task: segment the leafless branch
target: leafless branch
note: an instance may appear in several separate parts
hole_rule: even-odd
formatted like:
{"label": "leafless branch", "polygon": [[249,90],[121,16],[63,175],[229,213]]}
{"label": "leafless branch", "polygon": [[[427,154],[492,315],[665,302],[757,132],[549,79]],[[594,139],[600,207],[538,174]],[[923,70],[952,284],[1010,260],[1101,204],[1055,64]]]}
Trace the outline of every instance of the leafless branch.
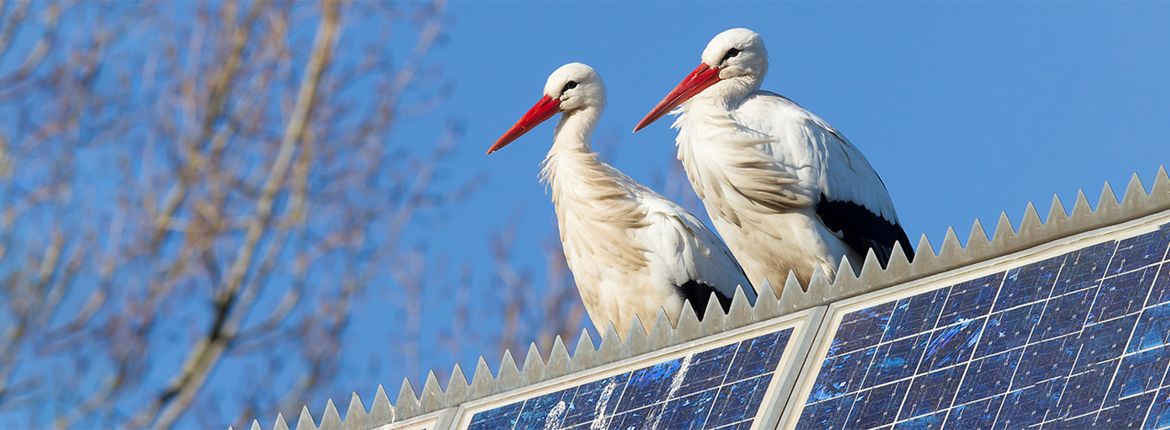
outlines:
{"label": "leafless branch", "polygon": [[[544,247],[540,262],[527,262],[514,250],[516,235],[500,235],[490,275],[476,262],[450,261],[416,233],[476,190],[482,174],[449,172],[463,131],[458,121],[440,117],[438,129],[402,139],[400,129],[414,117],[441,115],[451,87],[432,58],[447,29],[443,0],[426,3],[233,1],[209,3],[109,3],[0,0],[0,420],[23,427],[169,427],[244,424],[246,419],[305,404],[349,381],[385,370],[414,375],[440,358],[423,356],[434,348],[455,357],[470,342],[502,342],[510,347],[576,332],[583,317],[558,247]],[[391,304],[397,322],[383,351],[371,357],[344,356],[359,311],[373,293]],[[482,310],[477,299],[487,289],[506,292],[502,332],[474,323]],[[443,311],[454,315],[448,326],[434,329],[423,311],[443,288]],[[541,325],[542,315],[567,314],[563,324]],[[533,265],[549,264],[546,278],[535,282]],[[240,373],[248,375],[246,387],[236,385]],[[373,385],[364,378],[354,390]],[[350,369],[369,362],[364,372]]]}

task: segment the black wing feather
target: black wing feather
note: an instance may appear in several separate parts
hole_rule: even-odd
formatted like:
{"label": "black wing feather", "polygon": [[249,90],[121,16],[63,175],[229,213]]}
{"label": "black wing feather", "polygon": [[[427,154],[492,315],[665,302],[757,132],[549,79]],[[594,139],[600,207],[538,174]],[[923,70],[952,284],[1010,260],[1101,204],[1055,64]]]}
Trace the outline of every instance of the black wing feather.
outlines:
{"label": "black wing feather", "polygon": [[889,221],[856,202],[835,201],[822,194],[816,208],[817,213],[826,227],[835,232],[839,232],[848,246],[862,256],[866,255],[869,249],[873,249],[883,268],[886,266],[892,253],[894,243],[898,242],[909,259],[913,260],[914,254],[904,229],[899,225]]}
{"label": "black wing feather", "polygon": [[690,280],[683,284],[675,287],[684,300],[688,301],[698,317],[699,321],[703,319],[712,292],[713,291],[725,314],[729,311],[732,302],[732,298],[721,293],[713,286],[702,281],[694,280]]}

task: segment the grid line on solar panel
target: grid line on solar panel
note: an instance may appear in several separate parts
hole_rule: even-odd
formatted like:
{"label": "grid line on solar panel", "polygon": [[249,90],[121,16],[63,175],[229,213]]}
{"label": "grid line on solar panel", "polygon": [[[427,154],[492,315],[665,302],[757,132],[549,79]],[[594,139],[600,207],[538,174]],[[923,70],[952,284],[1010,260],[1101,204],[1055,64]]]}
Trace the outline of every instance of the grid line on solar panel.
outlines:
{"label": "grid line on solar panel", "polygon": [[[924,334],[931,334],[931,340],[940,339],[953,339],[953,336],[941,336],[935,337],[934,334],[939,333],[944,333],[949,330],[956,328],[964,328],[970,325],[971,320],[960,320],[946,326],[934,328]],[[879,342],[878,346],[888,345],[895,342],[912,338],[914,336],[907,336],[902,338],[886,341]],[[867,348],[860,348],[857,350],[851,351],[840,354],[839,356],[847,355],[851,352],[855,352]],[[873,365],[865,366],[867,373],[863,376],[862,380],[867,379],[868,373],[868,369]],[[877,359],[876,354],[870,361],[870,363]],[[915,359],[915,367],[921,362]],[[940,315],[936,320],[935,325],[942,316]],[[880,386],[888,385],[890,383],[884,383]],[[915,374],[919,370],[916,368]],[[815,396],[815,393],[809,396]]]}
{"label": "grid line on solar panel", "polygon": [[[1136,269],[1130,273],[1142,272],[1142,277],[1134,283],[1140,285],[1145,279],[1148,274],[1153,276],[1150,282],[1150,288],[1147,289],[1146,293],[1141,302],[1143,307],[1147,303],[1153,291],[1153,285],[1155,281],[1156,283],[1159,266],[1153,265],[1144,268]],[[1104,409],[1110,394],[1113,394],[1113,388],[1116,384],[1117,376],[1123,367],[1121,364],[1128,356],[1124,354],[1118,359],[1119,364],[1114,370],[1109,383],[1110,388],[1101,402],[1098,409]],[[1136,322],[1127,337],[1126,344],[1123,351],[1130,351],[1133,340],[1133,336],[1137,329]],[[1129,355],[1131,357],[1135,357],[1139,354],[1149,354],[1158,350],[1150,350],[1150,352],[1139,351]],[[1163,375],[1165,372],[1165,367],[1163,364]],[[1161,259],[1165,260],[1165,253]],[[1121,400],[1120,395],[1117,400]],[[1121,318],[1126,318],[1126,316],[1122,316]]]}
{"label": "grid line on solar panel", "polygon": [[793,328],[789,327],[726,345],[715,347],[576,386],[477,412],[472,416],[469,429],[515,429],[542,428],[546,429],[625,428],[648,426],[662,428],[730,428],[751,424],[775,373],[782,354],[791,339]]}
{"label": "grid line on solar panel", "polygon": [[[1040,322],[1044,321],[1044,317],[1048,309],[1048,304],[1053,302],[1053,299],[1060,299],[1066,297],[1076,297],[1082,292],[1090,292],[1092,288],[1097,288],[1103,281],[1105,274],[1103,273],[1101,279],[1097,279],[1093,284],[1083,289],[1071,291],[1071,292],[1054,297],[1050,296],[1044,303],[1040,316]],[[1013,393],[1022,393],[1021,390],[1012,391],[1012,387],[1016,384],[1018,371],[1022,367],[1022,361],[1024,357],[1022,355],[1021,359],[1013,369],[1013,375],[1009,378],[1006,390],[1009,396]],[[1037,344],[1047,342],[1054,345],[1057,340],[1060,340],[1062,345],[1067,340],[1071,339],[1072,332],[1058,337],[1037,342]],[[1108,261],[1104,267],[1109,267],[1112,263],[1113,256],[1116,255],[1116,245],[1114,245],[1112,250],[1109,254]],[[1003,407],[1007,402],[1005,401],[1000,403],[999,408],[996,414],[996,422],[1002,413]],[[1050,384],[1054,384],[1057,377],[1052,378],[1036,382],[1036,384],[1045,383]],[[1060,272],[1063,272],[1064,267],[1063,263],[1058,270],[1056,277],[1060,278]],[[1031,340],[1037,326],[1034,326],[1027,339]],[[1075,358],[1074,356],[1074,364],[1081,354],[1079,349]],[[1026,343],[1022,350],[1026,352],[1029,345]],[[1069,254],[1065,254],[1065,262],[1069,258]],[[1076,368],[1074,367],[1069,370],[1071,378],[1071,372]],[[1059,306],[1054,309],[1060,311]],[[1084,326],[1084,321],[1079,325]],[[1047,411],[1045,411],[1045,418],[1047,415]],[[1088,306],[1091,310],[1092,305]],[[1064,397],[1062,392],[1061,397]],[[1086,312],[1086,318],[1088,317]]]}
{"label": "grid line on solar panel", "polygon": [[1116,241],[1109,241],[995,274],[846,313],[841,318],[796,427],[817,428],[904,426],[1006,426],[1140,423],[1151,427],[1170,426],[1170,304],[1170,259],[1170,225],[1156,231]]}
{"label": "grid line on solar panel", "polygon": [[[1052,342],[1055,346],[1055,341],[1059,339],[1062,343],[1065,341],[1071,340],[1074,333],[1071,333],[1049,340],[1044,340],[1044,342]],[[1074,378],[1074,373],[1079,368],[1075,365],[1069,367],[1069,373],[1064,376],[1064,378],[1069,379]],[[1013,377],[1008,388],[1008,393],[1021,392],[1021,390],[1013,390],[1017,378]],[[1079,324],[1081,328],[1081,332],[1076,334],[1083,333],[1090,315],[1087,311],[1086,313],[1085,320],[1082,320],[1081,324]],[[1076,354],[1073,358],[1073,363],[1079,363],[1083,349],[1083,345],[1082,348],[1077,350]],[[1053,377],[1039,382],[1040,383],[1058,384],[1057,377]],[[1088,288],[1099,288],[1104,282],[1106,274],[1102,274],[1103,278],[1094,283],[1097,285]],[[1101,296],[1099,291],[1098,291],[1088,309],[1096,308],[1096,299]],[[1068,391],[1069,385],[1065,384],[1062,388],[1063,388],[1061,395],[1057,400],[1058,402],[1064,398],[1064,391]],[[1063,296],[1066,296],[1073,294],[1077,294],[1077,292],[1072,292],[1070,293]],[[1016,366],[1015,370],[1018,372],[1020,366]],[[1112,258],[1107,266],[1112,265]],[[1002,413],[1003,404],[1001,404],[1000,410]],[[1084,371],[1079,374],[1086,374]],[[1044,415],[1047,416],[1047,410]],[[1047,311],[1047,303],[1045,308]]]}
{"label": "grid line on solar panel", "polygon": [[[1114,367],[1112,373],[1107,369],[1098,369],[1082,370],[1084,366],[1080,356],[1085,352],[1083,344],[1074,361],[1076,364],[1071,368],[1067,378],[1069,381],[1057,402],[1064,403],[1065,395],[1070,389],[1077,389],[1081,387],[1073,382],[1082,379],[1095,378],[1102,381],[1107,374],[1110,381],[1105,387],[1112,387],[1112,380],[1115,380],[1119,367]],[[1134,273],[1140,271],[1148,271],[1149,267],[1135,269],[1129,272],[1112,271],[1111,273],[1118,275],[1117,277],[1108,277],[1102,280],[1101,289],[1095,297],[1090,309],[1101,309],[1098,305],[1101,298],[1106,294],[1105,283],[1110,279],[1117,279],[1127,273]],[[1079,417],[1083,417],[1095,414],[1092,408],[1079,414],[1069,410],[1070,415],[1066,419],[1071,420],[1075,420]],[[1100,321],[1102,325],[1117,321],[1125,321],[1134,315],[1128,314],[1104,321]],[[1105,403],[1108,399],[1107,395],[1103,395],[1101,401],[1097,402],[1096,409],[1105,409]],[[1082,328],[1081,332],[1083,335],[1085,329],[1092,326],[1087,324],[1094,314],[1090,312],[1086,317],[1085,324],[1082,324]],[[1109,361],[1120,361],[1120,359],[1112,359],[1102,362],[1090,362],[1088,366],[1098,366],[1102,363],[1109,363]],[[1133,330],[1136,328],[1131,327],[1125,337],[1128,341],[1132,336]],[[1143,299],[1149,298],[1147,294]],[[1113,388],[1107,388],[1111,392]],[[1119,330],[1120,333],[1125,330]],[[1089,406],[1093,406],[1090,402]]]}
{"label": "grid line on solar panel", "polygon": [[[898,411],[895,415],[895,417],[901,416],[903,408],[906,406],[906,400],[910,398],[910,390],[907,390],[906,396],[904,395]],[[998,301],[1000,290],[1001,292],[1004,279],[1000,279],[992,303],[996,303]],[[922,359],[920,358],[913,374],[919,374],[922,366]],[[943,309],[946,309],[950,299],[949,293],[944,299],[942,306]],[[971,322],[962,320],[955,324],[958,324],[965,327]],[[942,320],[943,314],[941,312],[935,323],[935,327]],[[983,325],[980,329],[979,333],[982,333],[983,327],[984,329],[988,320],[984,318]],[[945,369],[936,369],[936,372],[944,372],[949,370],[944,368]],[[932,334],[930,339],[935,339],[934,333]],[[928,349],[934,343],[928,343]],[[956,368],[962,364],[955,364]],[[964,372],[966,368],[964,364]],[[921,356],[925,356],[925,352],[924,354]],[[952,401],[953,399],[953,393],[952,395]]]}

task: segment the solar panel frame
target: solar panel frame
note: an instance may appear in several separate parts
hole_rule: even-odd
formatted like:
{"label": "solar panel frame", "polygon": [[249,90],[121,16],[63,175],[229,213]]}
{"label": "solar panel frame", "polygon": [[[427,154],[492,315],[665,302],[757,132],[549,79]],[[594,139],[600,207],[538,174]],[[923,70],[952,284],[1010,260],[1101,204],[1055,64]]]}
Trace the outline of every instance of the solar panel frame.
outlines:
{"label": "solar panel frame", "polygon": [[451,410],[447,409],[443,409],[428,414],[393,423],[394,430],[425,430],[446,429],[451,428],[452,417]]}
{"label": "solar panel frame", "polygon": [[[819,328],[816,339],[803,365],[803,369],[792,391],[792,396],[781,416],[779,428],[801,428],[799,421],[801,414],[812,394],[818,376],[824,371],[852,371],[824,365],[826,358],[849,352],[850,339],[833,342],[842,324],[866,324],[864,318],[854,321],[844,321],[845,317],[855,312],[883,306],[897,306],[901,300],[918,296],[924,293],[935,292],[965,283],[978,283],[981,279],[1020,269],[1026,266],[1063,256],[1073,251],[1127,239],[1158,230],[1170,221],[1170,214],[1158,213],[1118,225],[1088,231],[1059,240],[1042,244],[1007,255],[873,292],[830,304]],[[858,401],[851,386],[865,384],[868,375],[860,375],[860,380],[846,379],[850,386],[838,391],[843,397],[833,397],[831,393],[820,393],[823,399],[835,399],[835,402],[819,402],[816,407],[829,409],[844,407],[849,409],[854,402],[861,404],[866,400]],[[951,417],[973,425],[987,413],[978,411],[980,405],[974,404]],[[971,306],[992,306],[994,302],[1003,301],[1005,305],[1016,303],[1028,303],[1024,298],[1008,297],[993,297],[987,300],[970,300]],[[1023,315],[1013,315],[1023,321],[1013,321],[1023,326],[1035,325],[1041,330],[1044,322],[1026,323],[1037,315],[1027,312],[1026,307],[1014,309]],[[956,322],[962,321],[965,313],[960,305],[953,309],[948,305],[941,313],[940,319],[950,317]],[[859,326],[850,329],[850,336],[882,336],[879,332]],[[936,425],[942,423],[932,421],[937,414],[920,416],[900,424],[923,425],[930,421]],[[1050,291],[1073,292],[1079,288],[1064,281],[1047,287]],[[1115,270],[1108,268],[1110,273],[1121,273],[1141,267],[1142,262],[1140,255],[1135,262],[1125,262],[1125,268]],[[856,361],[873,360],[872,353],[864,348],[856,353],[866,353],[870,357],[857,357]],[[984,315],[981,321],[970,322],[1002,324]],[[977,287],[967,292],[973,297],[983,296]],[[1071,303],[1071,308],[1088,313],[1088,306],[1078,307]],[[1166,421],[1170,424],[1170,410],[1163,412]],[[907,386],[896,388],[904,392],[914,388]],[[1162,390],[1157,395],[1169,398]],[[995,420],[995,411],[991,411],[991,420]],[[944,409],[941,413],[945,419],[947,413]],[[869,371],[867,365],[860,371]],[[1166,311],[1170,315],[1170,303]],[[1086,264],[1094,263],[1077,261]]]}
{"label": "solar panel frame", "polygon": [[804,357],[808,352],[816,334],[815,328],[824,316],[827,306],[820,306],[749,325],[712,336],[703,337],[696,340],[572,374],[515,390],[491,396],[461,405],[453,416],[454,428],[468,428],[477,414],[576,386],[581,386],[690,355],[735,344],[754,337],[788,329],[793,329],[775,370],[771,374],[764,396],[754,415],[752,428],[775,428],[797,378]]}

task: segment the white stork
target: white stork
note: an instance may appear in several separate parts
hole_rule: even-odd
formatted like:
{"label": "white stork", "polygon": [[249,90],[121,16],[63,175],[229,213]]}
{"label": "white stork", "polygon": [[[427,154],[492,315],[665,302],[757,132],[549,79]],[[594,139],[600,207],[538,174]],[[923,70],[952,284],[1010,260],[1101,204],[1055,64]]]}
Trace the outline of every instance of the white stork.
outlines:
{"label": "white stork", "polygon": [[755,286],[770,284],[779,297],[789,271],[793,271],[805,289],[817,269],[833,280],[843,256],[857,269],[870,248],[885,266],[897,242],[910,259],[914,255],[884,184],[862,153],[827,122],[783,96],[759,89],[768,69],[767,51],[760,35],[750,30],[737,27],[714,36],[702,53],[701,64],[675,87],[634,129],[639,130],[676,108],[677,154],[695,191],[702,200],[714,223]]}
{"label": "white stork", "polygon": [[712,291],[726,312],[737,286],[742,286],[746,295],[753,303],[756,296],[743,271],[722,241],[690,213],[604,163],[592,149],[590,139],[606,103],[606,89],[600,77],[590,66],[570,62],[550,74],[544,88],[544,96],[487,151],[495,152],[559,112],[563,114],[556,128],[552,146],[542,164],[541,179],[550,187],[565,255],[590,318],[599,331],[604,332],[606,323],[612,321],[621,334],[628,329],[636,314],[646,325],[655,319],[659,308],[664,308],[672,323],[676,322],[684,301],[688,300],[701,319]]}

